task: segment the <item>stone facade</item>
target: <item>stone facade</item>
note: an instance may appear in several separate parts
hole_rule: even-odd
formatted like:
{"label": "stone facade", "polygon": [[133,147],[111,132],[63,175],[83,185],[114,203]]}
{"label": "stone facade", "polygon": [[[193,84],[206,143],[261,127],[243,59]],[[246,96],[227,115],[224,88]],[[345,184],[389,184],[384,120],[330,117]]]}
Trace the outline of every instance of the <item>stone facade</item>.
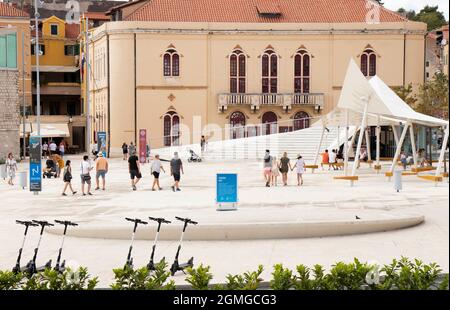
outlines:
{"label": "stone facade", "polygon": [[18,79],[18,70],[0,69],[0,161],[4,160],[8,153],[12,152],[16,157],[20,157],[19,132],[20,121],[19,106]]}

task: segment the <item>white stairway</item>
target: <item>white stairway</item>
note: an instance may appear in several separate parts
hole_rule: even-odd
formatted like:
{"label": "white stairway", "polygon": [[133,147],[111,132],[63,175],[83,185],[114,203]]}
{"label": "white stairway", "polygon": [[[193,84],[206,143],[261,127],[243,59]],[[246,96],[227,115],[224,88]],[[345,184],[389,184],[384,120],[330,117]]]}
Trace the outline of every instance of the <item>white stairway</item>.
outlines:
{"label": "white stairway", "polygon": [[[228,140],[209,142],[204,153],[202,155],[202,159],[207,161],[222,160],[245,159],[262,159],[266,149],[269,149],[272,155],[280,157],[286,151],[290,158],[294,158],[300,153],[306,161],[312,162],[315,156],[322,132],[322,126],[314,126],[309,128],[291,132]],[[328,127],[324,134],[322,145],[320,152],[322,152],[326,149],[336,148],[344,142],[345,129],[336,127]],[[152,150],[152,154],[159,154],[161,158],[168,159],[172,158],[173,153],[177,151],[182,159],[189,157],[189,150],[191,149],[199,155],[201,154],[199,144],[188,145],[164,148]],[[350,128],[349,137],[353,136],[354,128]]]}

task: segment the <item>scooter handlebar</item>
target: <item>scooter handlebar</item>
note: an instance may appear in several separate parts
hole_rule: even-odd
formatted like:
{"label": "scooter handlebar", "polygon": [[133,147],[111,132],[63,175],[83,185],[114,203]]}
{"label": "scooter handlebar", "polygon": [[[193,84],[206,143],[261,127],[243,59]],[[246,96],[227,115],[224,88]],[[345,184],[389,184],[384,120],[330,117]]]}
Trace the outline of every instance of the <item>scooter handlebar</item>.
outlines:
{"label": "scooter handlebar", "polygon": [[170,221],[169,221],[163,218],[159,218],[149,217],[149,219],[155,221],[159,223],[164,223],[168,224],[172,222]]}
{"label": "scooter handlebar", "polygon": [[78,224],[70,221],[67,221],[55,220],[55,222],[62,225],[73,226],[78,226]]}
{"label": "scooter handlebar", "polygon": [[148,224],[148,222],[142,221],[143,220],[137,218],[135,219],[130,218],[126,217],[125,219],[128,221],[135,223],[147,225],[145,224]]}
{"label": "scooter handlebar", "polygon": [[43,221],[33,220],[33,222],[41,226],[53,226],[55,225],[46,221]]}
{"label": "scooter handlebar", "polygon": [[16,220],[16,223],[19,224],[27,226],[37,226],[39,225],[31,221],[28,221]]}
{"label": "scooter handlebar", "polygon": [[189,223],[190,224],[196,225],[199,223],[188,218],[183,218],[175,216],[177,217],[174,217],[178,220]]}

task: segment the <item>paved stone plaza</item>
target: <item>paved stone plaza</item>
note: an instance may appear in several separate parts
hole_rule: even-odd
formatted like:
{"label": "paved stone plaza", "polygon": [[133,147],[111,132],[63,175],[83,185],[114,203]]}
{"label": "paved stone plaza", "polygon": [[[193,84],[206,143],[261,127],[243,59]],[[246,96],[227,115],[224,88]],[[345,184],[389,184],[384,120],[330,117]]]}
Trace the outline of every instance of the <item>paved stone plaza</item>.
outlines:
{"label": "paved stone plaza", "polygon": [[[382,173],[377,175],[364,163],[360,170],[360,179],[353,188],[345,181],[333,180],[333,176],[343,172],[320,170],[314,174],[306,173],[304,187],[297,187],[294,172],[289,174],[289,187],[265,187],[260,162],[249,161],[186,163],[181,185],[182,191],[175,193],[170,190],[171,178],[166,173],[161,176],[162,192],[151,192],[150,165],[144,165],[142,179],[136,192],[131,191],[126,162],[120,159],[111,159],[106,192],[94,190],[94,196],[81,196],[79,174],[79,157],[71,157],[74,177],[73,184],[78,193],[75,197],[61,197],[62,179],[43,179],[43,192],[36,196],[18,186],[9,187],[3,179],[0,183],[0,242],[2,246],[0,253],[0,269],[8,269],[13,266],[23,233],[22,227],[15,224],[15,219],[67,219],[80,223],[79,228],[71,231],[75,236],[67,237],[63,256],[74,263],[87,266],[92,273],[100,276],[100,286],[107,286],[112,280],[112,268],[122,266],[125,261],[132,225],[124,220],[125,216],[142,218],[162,216],[172,220],[174,216],[187,216],[199,221],[198,227],[189,227],[181,254],[182,260],[193,255],[196,263],[209,264],[215,276],[214,283],[223,280],[228,273],[240,273],[264,264],[266,270],[262,277],[268,278],[273,264],[281,262],[290,267],[301,263],[309,265],[319,263],[328,266],[339,260],[349,261],[356,257],[362,260],[386,263],[402,255],[440,264],[446,272],[449,268],[449,195],[447,179],[437,186],[416,176],[403,176],[403,190],[397,194]],[[220,212],[215,210],[215,176],[216,172],[237,172],[239,181],[239,211]],[[164,256],[171,262],[176,250],[181,223],[174,223],[163,227],[161,238],[166,239],[158,243],[156,260]],[[138,232],[134,250],[135,266],[144,266],[149,259],[155,224]],[[59,229],[45,234],[38,259],[40,263],[51,258],[55,261],[60,241]],[[24,262],[30,257],[37,240],[37,229],[32,229],[25,247]],[[254,228],[270,237],[271,227],[281,233],[268,240],[250,232]],[[305,237],[304,225],[313,225],[308,233],[314,232],[310,238],[296,238],[292,234]],[[407,228],[391,230],[397,226],[382,226],[388,223],[406,223]],[[204,236],[194,233],[206,227],[212,232]],[[357,230],[346,230],[344,237],[340,232],[344,224]],[[377,232],[361,234],[371,224]],[[289,234],[283,235],[283,227],[295,227]],[[183,275],[176,275],[175,282],[184,283]],[[26,163],[20,163],[20,171],[28,168]],[[321,236],[323,226],[329,232]],[[389,163],[383,162],[383,169],[387,169]],[[163,163],[167,171],[169,163]],[[218,232],[223,231],[223,239]]]}

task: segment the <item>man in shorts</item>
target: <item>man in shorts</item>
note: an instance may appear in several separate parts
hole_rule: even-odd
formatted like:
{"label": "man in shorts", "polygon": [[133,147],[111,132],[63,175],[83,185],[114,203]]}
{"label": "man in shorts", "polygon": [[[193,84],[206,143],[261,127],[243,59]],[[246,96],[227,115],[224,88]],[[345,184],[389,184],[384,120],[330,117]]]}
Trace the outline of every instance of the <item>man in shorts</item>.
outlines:
{"label": "man in shorts", "polygon": [[171,187],[174,192],[177,191],[181,191],[179,187],[180,177],[181,179],[181,173],[184,174],[184,172],[182,162],[178,155],[178,152],[175,152],[173,158],[170,162],[171,175],[174,179],[174,183],[172,187]]}
{"label": "man in shorts", "polygon": [[100,189],[99,184],[99,180],[101,176],[102,179],[102,190],[105,190],[105,180],[106,174],[108,171],[108,163],[107,159],[103,157],[103,153],[101,152],[99,153],[98,154],[98,158],[96,161],[96,186],[95,190],[99,190]]}
{"label": "man in shorts", "polygon": [[82,193],[84,197],[86,195],[84,190],[85,186],[85,184],[88,184],[88,188],[87,193],[88,195],[92,195],[91,191],[90,193],[91,187],[91,179],[90,172],[93,168],[90,163],[89,159],[90,158],[86,155],[83,156],[83,160],[81,163],[81,173]]}
{"label": "man in shorts", "polygon": [[273,158],[270,154],[270,150],[266,150],[264,158],[264,164],[263,162],[264,169],[265,170],[263,170],[266,183],[266,187],[270,187],[270,182],[272,174]]}
{"label": "man in shorts", "polygon": [[154,177],[154,179],[152,187],[152,191],[155,191],[155,186],[157,186],[159,190],[163,190],[162,189],[159,182],[159,178],[161,170],[165,173],[165,171],[162,165],[161,164],[160,158],[158,154],[157,155],[156,153],[155,158],[152,162],[151,167],[151,172]]}
{"label": "man in shorts", "polygon": [[142,177],[142,175],[140,169],[139,159],[135,151],[131,154],[131,155],[128,160],[131,183],[132,188],[135,192],[136,188],[136,184],[139,182]]}

